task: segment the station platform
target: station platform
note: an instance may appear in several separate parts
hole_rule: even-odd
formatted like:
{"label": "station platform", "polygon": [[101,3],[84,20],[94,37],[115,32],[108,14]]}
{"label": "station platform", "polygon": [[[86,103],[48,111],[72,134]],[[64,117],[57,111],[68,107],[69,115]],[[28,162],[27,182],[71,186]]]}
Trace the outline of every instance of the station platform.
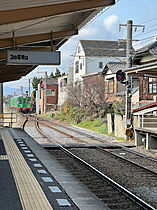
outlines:
{"label": "station platform", "polygon": [[20,128],[9,128],[0,128],[0,209],[5,210],[18,210],[22,209],[31,210],[49,210],[53,209],[60,210],[64,209],[67,210],[72,210],[83,209],[81,210],[109,209],[101,201],[82,184],[65,169],[56,159],[43,148],[23,130]]}

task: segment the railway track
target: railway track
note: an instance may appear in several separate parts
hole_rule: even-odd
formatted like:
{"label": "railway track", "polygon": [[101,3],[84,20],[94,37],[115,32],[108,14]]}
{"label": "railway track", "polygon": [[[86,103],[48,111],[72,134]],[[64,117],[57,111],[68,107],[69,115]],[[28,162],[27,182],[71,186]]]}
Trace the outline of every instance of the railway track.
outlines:
{"label": "railway track", "polygon": [[113,155],[126,160],[130,160],[129,161],[134,163],[145,169],[150,171],[151,172],[155,174],[157,174],[157,159],[145,155],[134,151],[124,147],[123,148],[115,149],[111,149],[106,152],[108,152],[112,154]]}
{"label": "railway track", "polygon": [[[81,155],[78,153],[86,153],[86,148],[84,151],[80,152],[80,150],[74,149],[67,150],[58,143],[60,142],[54,142],[47,134],[43,134],[43,130],[39,129],[38,123],[36,123],[38,128],[39,132],[46,137],[52,142],[57,144],[56,145],[61,149],[57,149],[49,150],[50,153],[63,164],[64,164],[66,168],[82,182],[105,204],[110,208],[108,209],[155,209],[155,208],[146,202],[139,198],[133,193],[132,193],[128,190],[119,184],[117,183],[119,182],[114,181],[101,170],[98,166],[94,166],[94,162],[97,158],[96,154],[95,153],[99,154],[97,148],[93,150],[90,150],[91,152],[90,156],[94,154],[94,161],[92,159],[92,162],[87,158],[81,154]],[[103,154],[104,156],[104,151]]]}
{"label": "railway track", "polygon": [[[114,144],[115,146],[115,148],[114,147],[111,147],[115,149],[108,149],[106,150],[105,151],[114,155],[115,156],[119,157],[119,158],[127,160],[142,168],[150,171],[151,172],[157,172],[157,159],[150,157],[134,151],[130,149],[123,146],[118,145]],[[83,136],[87,137],[94,140],[93,143],[99,143],[99,142],[103,143],[107,143],[107,141],[105,141],[102,139],[82,132],[78,130],[67,127],[63,125],[60,125],[49,120],[43,120],[39,121],[41,124],[60,133],[64,135],[66,135],[76,141],[79,142],[87,144],[87,139],[83,140]],[[81,134],[79,135],[81,136],[77,137],[73,134],[73,136],[71,132]],[[99,149],[101,149],[99,146],[95,146]],[[47,121],[50,124],[46,124]],[[63,128],[63,130],[60,130],[60,128]],[[70,130],[70,135],[69,133]],[[39,120],[39,118],[37,119]],[[53,125],[55,126],[52,126]]]}

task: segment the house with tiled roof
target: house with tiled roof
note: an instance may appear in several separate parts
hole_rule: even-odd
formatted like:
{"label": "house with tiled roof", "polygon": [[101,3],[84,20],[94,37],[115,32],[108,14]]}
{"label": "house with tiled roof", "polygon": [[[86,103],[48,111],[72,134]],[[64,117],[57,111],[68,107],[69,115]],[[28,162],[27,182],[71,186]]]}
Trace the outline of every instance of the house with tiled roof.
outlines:
{"label": "house with tiled roof", "polygon": [[[121,101],[119,102],[125,101],[125,84],[123,84],[118,81],[117,82],[116,75],[117,71],[122,70],[123,72],[126,68],[126,63],[124,62],[110,62],[108,63],[107,63],[102,72],[105,76],[104,78],[105,80],[105,97],[109,99],[106,100],[111,103],[115,101]],[[132,80],[131,95],[132,93],[132,104],[135,104],[139,101],[138,92],[139,81],[137,77],[133,77]],[[136,91],[136,95],[135,93]]]}
{"label": "house with tiled roof", "polygon": [[80,40],[78,43],[75,53],[74,58],[74,82],[81,81],[82,81],[82,76],[95,72],[102,72],[105,66],[108,62],[114,62],[125,61],[126,53],[126,42],[115,41],[111,41],[91,40]]}
{"label": "house with tiled roof", "polygon": [[[87,74],[83,76],[82,75],[83,81],[83,86],[85,86],[85,84],[90,84],[87,86],[90,86],[92,90],[92,83],[94,88],[95,88],[94,84],[97,84],[98,89],[101,89],[102,93],[104,96],[105,101],[112,104],[114,101],[118,101],[120,102],[125,101],[125,85],[120,83],[121,82],[117,81],[116,76],[117,71],[120,70],[124,71],[126,68],[126,63],[124,62],[111,62],[107,63],[102,72],[95,72]],[[135,104],[139,101],[138,86],[138,80],[133,80],[133,88],[132,86],[131,91],[133,102],[133,104]]]}
{"label": "house with tiled roof", "polygon": [[104,76],[105,86],[105,97],[109,98],[106,100],[111,103],[116,100],[117,101],[123,101],[126,99],[122,96],[116,96],[117,93],[125,90],[125,85],[120,83],[116,78],[116,74],[118,70],[122,70],[126,69],[126,63],[124,62],[108,62],[105,66],[102,72]]}
{"label": "house with tiled roof", "polygon": [[132,73],[139,76],[139,104],[152,103],[157,99],[157,41],[154,42],[149,44],[137,50],[133,58],[133,67],[131,68]]}

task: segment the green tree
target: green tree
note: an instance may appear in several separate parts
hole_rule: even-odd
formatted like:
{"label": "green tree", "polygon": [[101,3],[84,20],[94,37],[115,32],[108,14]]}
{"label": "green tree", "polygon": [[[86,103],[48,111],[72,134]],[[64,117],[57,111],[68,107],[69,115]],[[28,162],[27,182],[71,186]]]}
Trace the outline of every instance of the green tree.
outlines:
{"label": "green tree", "polygon": [[59,69],[57,67],[56,69],[55,76],[56,78],[62,75],[61,74],[61,73]]}
{"label": "green tree", "polygon": [[65,72],[63,72],[62,75],[63,77],[65,74]]}
{"label": "green tree", "polygon": [[32,84],[33,88],[33,89],[37,90],[38,89],[38,85],[41,81],[43,79],[35,77],[34,76]]}
{"label": "green tree", "polygon": [[49,77],[50,78],[55,78],[54,73],[52,71]]}

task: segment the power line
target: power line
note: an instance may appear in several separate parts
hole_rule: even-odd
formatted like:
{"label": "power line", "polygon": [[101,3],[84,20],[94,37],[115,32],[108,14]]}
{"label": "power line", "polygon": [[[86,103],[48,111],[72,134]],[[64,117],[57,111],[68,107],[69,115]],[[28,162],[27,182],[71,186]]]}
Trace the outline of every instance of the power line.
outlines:
{"label": "power line", "polygon": [[152,38],[157,37],[157,35],[155,35],[153,36],[148,37],[146,38],[138,40],[141,41],[147,40]]}
{"label": "power line", "polygon": [[153,18],[142,23],[140,24],[144,24],[152,21],[157,20],[157,17]]}
{"label": "power line", "polygon": [[83,27],[79,30],[81,30],[88,25],[98,18],[98,17],[111,8],[111,7],[116,5],[119,1],[120,0],[117,0],[114,5],[112,5],[108,7],[101,12],[97,15]]}
{"label": "power line", "polygon": [[157,28],[153,29],[149,31],[138,34],[134,36],[134,38],[137,37],[145,35],[151,33],[155,31],[157,31]]}

